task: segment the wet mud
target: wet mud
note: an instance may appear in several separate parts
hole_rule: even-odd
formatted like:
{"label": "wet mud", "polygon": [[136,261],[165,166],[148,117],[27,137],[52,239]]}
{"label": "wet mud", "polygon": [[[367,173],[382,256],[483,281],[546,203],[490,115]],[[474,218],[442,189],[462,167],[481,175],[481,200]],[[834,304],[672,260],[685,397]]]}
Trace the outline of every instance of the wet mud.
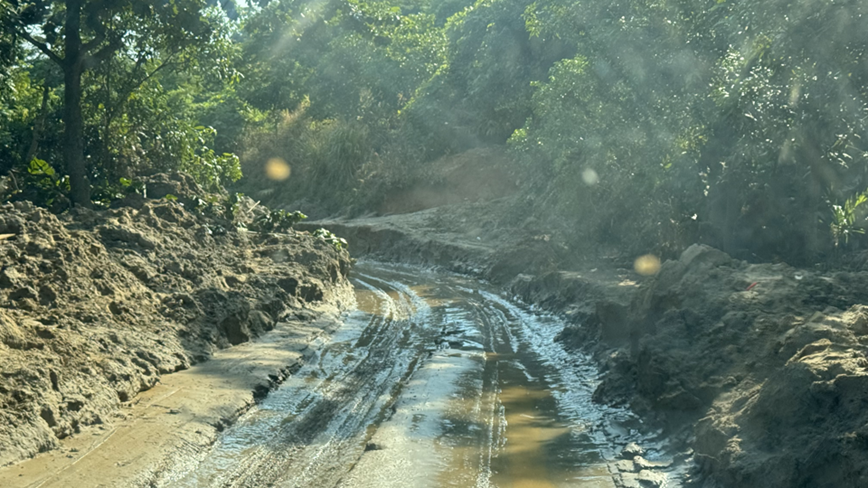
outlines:
{"label": "wet mud", "polygon": [[[665,459],[665,440],[648,433],[630,410],[595,404],[591,398],[598,384],[598,372],[591,358],[566,350],[553,339],[565,328],[561,320],[520,306],[473,279],[415,268],[363,263],[354,272],[358,309],[348,315],[335,335],[286,383],[222,434],[213,448],[177,462],[151,480],[154,487],[252,487],[257,486],[316,487],[404,487],[408,486],[505,487],[627,486],[615,462],[624,446],[636,441],[647,449],[647,459]],[[672,469],[655,471],[657,485],[676,486]]]}

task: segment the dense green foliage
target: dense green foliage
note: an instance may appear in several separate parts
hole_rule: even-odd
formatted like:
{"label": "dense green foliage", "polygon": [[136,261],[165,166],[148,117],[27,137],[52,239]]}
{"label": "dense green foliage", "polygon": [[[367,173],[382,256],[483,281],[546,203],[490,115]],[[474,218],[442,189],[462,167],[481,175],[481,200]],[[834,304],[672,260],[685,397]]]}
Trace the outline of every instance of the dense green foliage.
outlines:
{"label": "dense green foliage", "polygon": [[[865,213],[859,197],[868,187],[868,92],[868,3],[857,1],[773,0],[761,3],[736,0],[591,1],[587,0],[260,0],[249,2],[75,0],[84,5],[83,42],[106,54],[83,70],[82,107],[87,178],[99,188],[152,172],[182,169],[213,191],[246,173],[241,185],[255,198],[283,204],[304,200],[331,208],[373,208],[386,192],[408,186],[413,172],[442,156],[485,145],[507,145],[514,156],[535,214],[563,231],[579,253],[602,249],[633,253],[671,253],[702,240],[745,259],[812,260],[839,249],[865,246]],[[0,0],[0,21],[10,27],[0,37],[0,168],[48,199],[47,180],[30,173],[32,159],[64,167],[64,71],[37,44],[42,43],[64,57],[62,20],[67,2]],[[288,168],[276,177],[263,169],[275,161]]]}
{"label": "dense green foliage", "polygon": [[[597,235],[632,239],[631,227],[652,243],[684,244],[677,241],[703,239],[743,257],[806,259],[828,249],[831,205],[865,189],[865,85],[866,67],[865,4],[860,2],[825,2],[820,9],[814,2],[767,2],[721,1],[703,6],[698,2],[623,2],[612,5],[557,1],[534,3],[527,12],[532,35],[557,36],[572,32],[578,56],[558,62],[534,94],[534,115],[510,142],[532,159],[550,161],[555,173],[562,176],[589,168],[600,174],[599,186],[557,201],[573,208],[592,208],[594,227],[583,227]],[[558,184],[575,185],[578,178],[557,179]],[[570,192],[566,189],[554,189],[560,196]]]}
{"label": "dense green foliage", "polygon": [[181,168],[194,171],[208,183],[219,184],[218,177],[239,178],[238,161],[229,155],[219,155],[205,146],[210,133],[193,122],[192,114],[197,108],[197,97],[208,96],[203,86],[214,90],[234,77],[230,57],[235,47],[228,37],[231,28],[223,12],[201,0],[146,1],[138,0],[3,0],[0,4],[0,22],[6,35],[3,39],[3,59],[11,69],[0,98],[2,123],[0,137],[5,150],[0,160],[0,169],[13,171],[28,167],[32,158],[40,156],[54,166],[63,167],[70,178],[70,200],[81,205],[90,205],[91,183],[101,186],[117,184],[119,178],[159,169]]}

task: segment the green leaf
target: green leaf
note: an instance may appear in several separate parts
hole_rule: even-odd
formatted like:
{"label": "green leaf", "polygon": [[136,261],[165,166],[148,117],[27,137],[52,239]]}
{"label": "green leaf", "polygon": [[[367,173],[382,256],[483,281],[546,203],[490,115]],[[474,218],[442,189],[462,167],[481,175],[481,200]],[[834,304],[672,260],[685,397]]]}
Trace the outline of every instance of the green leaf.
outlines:
{"label": "green leaf", "polygon": [[28,168],[28,172],[33,175],[42,175],[51,177],[55,175],[55,170],[45,161],[40,159],[34,158],[30,163]]}

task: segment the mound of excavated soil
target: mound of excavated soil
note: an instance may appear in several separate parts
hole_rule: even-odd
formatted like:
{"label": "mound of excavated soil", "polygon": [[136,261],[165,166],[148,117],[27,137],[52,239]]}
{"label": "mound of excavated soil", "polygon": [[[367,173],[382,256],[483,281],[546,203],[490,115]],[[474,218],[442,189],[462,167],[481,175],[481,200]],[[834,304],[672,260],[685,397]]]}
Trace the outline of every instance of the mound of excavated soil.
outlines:
{"label": "mound of excavated soil", "polygon": [[0,206],[0,467],[54,447],[59,439],[78,431],[84,425],[99,424],[117,414],[118,406],[155,385],[163,374],[181,370],[208,358],[214,350],[247,341],[273,328],[276,322],[291,316],[308,314],[303,308],[337,303],[351,296],[347,275],[351,263],[347,253],[305,233],[277,235],[231,232],[171,201],[150,201],[139,206],[99,212],[77,210],[60,218],[24,202]]}
{"label": "mound of excavated soil", "polygon": [[651,412],[674,423],[699,420],[693,426],[697,484],[701,486],[760,487],[821,487],[868,486],[868,306],[868,272],[836,272],[825,275],[780,264],[747,264],[706,246],[695,245],[685,251],[679,260],[666,262],[657,277],[639,288],[626,321],[623,313],[597,319],[597,327],[625,345],[621,350],[608,356],[608,372],[596,395],[599,400],[609,402],[630,401],[636,410]]}

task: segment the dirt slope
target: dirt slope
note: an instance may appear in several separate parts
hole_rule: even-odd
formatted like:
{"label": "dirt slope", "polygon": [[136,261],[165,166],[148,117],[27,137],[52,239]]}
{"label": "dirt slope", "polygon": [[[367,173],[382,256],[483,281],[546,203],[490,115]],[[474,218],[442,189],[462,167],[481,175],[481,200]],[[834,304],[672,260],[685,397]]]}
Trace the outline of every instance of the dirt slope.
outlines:
{"label": "dirt slope", "polygon": [[519,188],[515,162],[501,148],[493,147],[473,148],[463,153],[445,156],[414,170],[407,178],[411,183],[407,188],[385,194],[376,211],[385,214],[405,214],[441,206],[494,200],[516,194]]}
{"label": "dirt slope", "polygon": [[185,369],[210,357],[215,350],[248,341],[274,328],[276,323],[295,316],[309,316],[308,307],[329,304],[334,308],[351,300],[351,288],[346,278],[350,265],[347,253],[305,233],[280,235],[228,232],[207,218],[187,212],[179,203],[161,200],[141,203],[137,207],[97,212],[80,210],[60,218],[25,202],[0,206],[0,366],[0,467],[55,447],[59,440],[80,431],[82,427],[112,421],[121,405],[133,400],[139,392],[155,387],[162,375]]}
{"label": "dirt slope", "polygon": [[868,273],[861,271],[814,272],[779,264],[748,264],[707,246],[693,245],[678,259],[664,263],[658,275],[650,279],[599,280],[594,273],[556,273],[520,277],[512,283],[512,291],[525,299],[568,314],[573,323],[561,336],[563,341],[596,354],[603,368],[603,381],[595,393],[595,401],[612,404],[628,404],[653,424],[664,427],[671,436],[694,450],[691,482],[703,487],[868,487]]}
{"label": "dirt slope", "polygon": [[[640,314],[631,327],[631,354],[635,376],[628,379],[653,410],[697,412],[702,416],[694,428],[699,480],[711,480],[723,486],[854,487],[868,485],[868,323],[868,273],[861,271],[816,272],[796,269],[784,264],[747,264],[706,246],[692,246],[678,260],[665,263],[658,277],[637,296]],[[612,376],[613,384],[624,379]]]}

